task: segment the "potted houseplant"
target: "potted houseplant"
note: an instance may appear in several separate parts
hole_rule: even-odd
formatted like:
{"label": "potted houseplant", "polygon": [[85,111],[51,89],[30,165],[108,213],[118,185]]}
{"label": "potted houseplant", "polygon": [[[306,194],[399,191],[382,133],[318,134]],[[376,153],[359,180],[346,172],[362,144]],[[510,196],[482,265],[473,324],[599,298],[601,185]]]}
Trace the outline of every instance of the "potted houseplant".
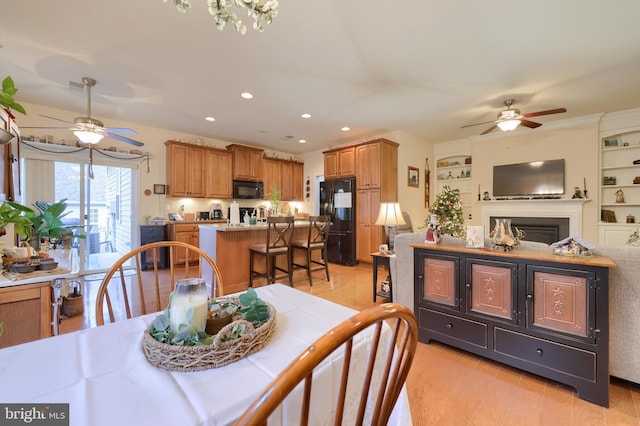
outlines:
{"label": "potted houseplant", "polygon": [[28,240],[32,234],[32,223],[29,216],[35,214],[33,210],[16,202],[6,201],[0,205],[0,236],[6,235],[6,226],[10,224],[14,224],[14,232],[23,240]]}
{"label": "potted houseplant", "polygon": [[[75,229],[82,228],[80,225],[65,225],[62,219],[70,213],[67,209],[66,199],[63,199],[53,204],[40,200],[33,203],[37,211],[27,215],[33,228],[33,234],[37,237],[32,245],[34,247],[38,247],[41,240],[48,239],[53,248],[70,241]],[[79,238],[85,238],[84,234],[74,235]]]}
{"label": "potted houseplant", "polygon": [[269,197],[270,201],[272,215],[277,215],[278,213],[279,204],[281,199],[281,192],[277,188],[272,185],[269,186],[270,191],[271,192],[266,195]]}
{"label": "potted houseplant", "polygon": [[16,89],[13,81],[11,77],[7,76],[2,83],[2,89],[0,92],[0,103],[4,108],[11,116],[11,118],[14,118],[10,111],[14,110],[26,115],[26,112],[23,106],[16,102],[13,97],[18,89]]}

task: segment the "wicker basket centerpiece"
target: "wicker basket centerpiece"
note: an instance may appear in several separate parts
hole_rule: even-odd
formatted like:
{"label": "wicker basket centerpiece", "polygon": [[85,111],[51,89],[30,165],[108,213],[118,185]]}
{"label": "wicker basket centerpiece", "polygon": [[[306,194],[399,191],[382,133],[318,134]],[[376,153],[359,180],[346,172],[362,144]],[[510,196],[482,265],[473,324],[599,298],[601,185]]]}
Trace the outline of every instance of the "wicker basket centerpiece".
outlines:
{"label": "wicker basket centerpiece", "polygon": [[[152,365],[167,370],[189,372],[221,367],[246,357],[262,349],[269,341],[275,329],[276,319],[276,310],[271,304],[260,300],[260,304],[266,305],[268,312],[268,319],[264,321],[254,322],[254,318],[243,316],[242,310],[233,315],[232,321],[212,336],[207,335],[195,344],[187,346],[159,341],[153,336],[156,331],[153,324],[145,331],[142,342],[143,349],[146,357]],[[243,308],[240,297],[217,298],[217,303],[229,303]],[[255,296],[255,291],[250,290]],[[169,331],[169,337],[173,333]]]}

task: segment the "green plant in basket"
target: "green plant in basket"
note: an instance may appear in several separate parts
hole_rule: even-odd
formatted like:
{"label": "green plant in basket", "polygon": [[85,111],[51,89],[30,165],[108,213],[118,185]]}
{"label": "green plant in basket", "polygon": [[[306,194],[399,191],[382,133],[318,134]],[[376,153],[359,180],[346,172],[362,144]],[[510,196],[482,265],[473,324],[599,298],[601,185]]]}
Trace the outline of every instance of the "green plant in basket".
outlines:
{"label": "green plant in basket", "polygon": [[[192,307],[187,311],[186,318],[187,323],[182,323],[178,326],[178,330],[172,330],[169,310],[168,308],[155,318],[149,329],[150,335],[160,342],[173,345],[186,346],[207,345],[212,344],[214,336],[208,336],[203,332],[196,330],[192,325],[194,311]],[[256,329],[264,324],[269,318],[269,307],[262,299],[258,298],[257,294],[253,288],[249,288],[246,293],[239,295],[240,306],[232,302],[224,300],[218,301],[212,299],[211,308],[220,312],[224,309],[230,315],[240,312],[245,320],[251,323]],[[245,334],[246,328],[244,323],[233,323],[232,331],[224,337],[223,341],[239,339]]]}
{"label": "green plant in basket", "polygon": [[263,300],[259,299],[256,292],[253,288],[249,288],[246,293],[239,296],[239,298],[241,305],[240,311],[243,315],[244,319],[252,323],[255,329],[259,327],[269,319],[269,311],[268,307]]}

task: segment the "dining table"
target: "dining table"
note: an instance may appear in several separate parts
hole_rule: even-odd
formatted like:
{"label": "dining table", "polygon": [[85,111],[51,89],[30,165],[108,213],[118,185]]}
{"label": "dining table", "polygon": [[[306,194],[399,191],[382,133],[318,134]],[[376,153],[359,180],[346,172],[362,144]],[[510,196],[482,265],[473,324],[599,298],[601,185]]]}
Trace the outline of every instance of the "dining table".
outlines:
{"label": "dining table", "polygon": [[[282,284],[272,284],[255,289],[259,298],[273,305],[276,311],[276,325],[273,335],[265,347],[249,356],[222,367],[194,372],[176,372],[157,368],[148,362],[142,348],[143,334],[158,313],[17,345],[0,350],[0,405],[19,404],[23,407],[62,404],[68,404],[68,425],[228,425],[233,423],[281,371],[304,350],[333,327],[357,313],[352,309]],[[311,412],[311,425],[331,424],[332,400],[340,376],[342,353],[338,349],[315,370]],[[299,410],[300,385],[284,402],[269,424],[291,425]],[[388,424],[402,426],[412,425],[407,391],[403,388]],[[368,329],[354,338],[354,359],[364,358],[372,335]],[[344,424],[353,424],[349,421],[357,408],[348,406]],[[364,370],[366,362],[352,362],[351,369]],[[4,410],[0,410],[0,425],[2,421]]]}

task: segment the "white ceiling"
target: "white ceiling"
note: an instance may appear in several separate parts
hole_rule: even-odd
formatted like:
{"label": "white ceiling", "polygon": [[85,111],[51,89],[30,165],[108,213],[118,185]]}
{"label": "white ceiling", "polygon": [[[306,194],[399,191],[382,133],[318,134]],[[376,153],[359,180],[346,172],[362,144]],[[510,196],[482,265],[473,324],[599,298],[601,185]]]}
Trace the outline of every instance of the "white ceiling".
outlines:
{"label": "white ceiling", "polygon": [[[243,37],[230,27],[219,33],[206,10],[206,0],[192,0],[192,9],[181,15],[172,4],[156,0],[69,0],[47,1],[3,1],[0,7],[0,78],[11,74],[19,90],[16,100],[73,111],[65,120],[85,115],[85,94],[69,89],[68,83],[89,75],[99,81],[93,92],[93,116],[108,125],[110,120],[121,120],[294,153],[311,151],[390,131],[403,130],[432,143],[479,135],[488,125],[460,129],[462,125],[495,119],[505,98],[513,97],[522,113],[565,107],[568,113],[532,118],[541,123],[577,116],[640,107],[640,2],[636,0],[591,1],[577,0],[543,0],[524,2],[509,0],[460,1],[410,0],[401,1],[349,0],[280,0],[279,14],[262,34],[249,28]],[[249,102],[240,98],[241,91],[251,91],[256,97]],[[204,121],[207,114],[216,117],[215,124]],[[312,114],[312,119],[301,119],[303,111]],[[339,129],[344,126],[352,127],[347,134]],[[515,132],[536,132],[521,127]],[[23,124],[34,118],[18,118]]]}

